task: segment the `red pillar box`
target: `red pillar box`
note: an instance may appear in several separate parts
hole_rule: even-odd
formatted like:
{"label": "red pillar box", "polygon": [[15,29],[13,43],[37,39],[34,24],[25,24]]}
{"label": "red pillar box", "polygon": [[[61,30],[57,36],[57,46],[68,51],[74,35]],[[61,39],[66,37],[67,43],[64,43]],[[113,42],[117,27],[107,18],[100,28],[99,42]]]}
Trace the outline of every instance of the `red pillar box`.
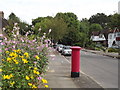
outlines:
{"label": "red pillar box", "polygon": [[79,77],[80,67],[80,52],[81,48],[77,46],[73,46],[75,47],[71,47],[72,51],[72,57],[71,64],[72,62],[71,67],[71,77]]}

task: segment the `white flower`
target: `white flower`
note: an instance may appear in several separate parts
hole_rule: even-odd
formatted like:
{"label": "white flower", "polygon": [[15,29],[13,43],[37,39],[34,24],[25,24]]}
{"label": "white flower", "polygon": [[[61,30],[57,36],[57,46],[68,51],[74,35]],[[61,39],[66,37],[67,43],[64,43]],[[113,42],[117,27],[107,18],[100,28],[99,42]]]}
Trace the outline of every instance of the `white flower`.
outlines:
{"label": "white flower", "polygon": [[19,24],[18,23],[14,23],[15,26]]}
{"label": "white flower", "polygon": [[3,31],[5,31],[6,28],[3,27]]}
{"label": "white flower", "polygon": [[41,31],[41,29],[40,27],[38,31]]}
{"label": "white flower", "polygon": [[19,31],[18,30],[16,34],[19,35]]}
{"label": "white flower", "polygon": [[51,31],[51,29],[49,29],[49,34]]}

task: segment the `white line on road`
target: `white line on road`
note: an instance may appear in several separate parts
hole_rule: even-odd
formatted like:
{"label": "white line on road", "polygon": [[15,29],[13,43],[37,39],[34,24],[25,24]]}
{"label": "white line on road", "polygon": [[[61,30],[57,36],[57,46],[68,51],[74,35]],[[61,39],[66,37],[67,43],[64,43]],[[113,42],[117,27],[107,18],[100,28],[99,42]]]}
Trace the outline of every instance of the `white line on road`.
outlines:
{"label": "white line on road", "polygon": [[[80,69],[80,73],[81,73],[90,78],[94,81],[99,85],[102,87],[104,87],[92,77],[86,74],[82,71]],[[71,64],[71,62],[63,56],[62,55],[60,56],[64,57],[67,62]]]}

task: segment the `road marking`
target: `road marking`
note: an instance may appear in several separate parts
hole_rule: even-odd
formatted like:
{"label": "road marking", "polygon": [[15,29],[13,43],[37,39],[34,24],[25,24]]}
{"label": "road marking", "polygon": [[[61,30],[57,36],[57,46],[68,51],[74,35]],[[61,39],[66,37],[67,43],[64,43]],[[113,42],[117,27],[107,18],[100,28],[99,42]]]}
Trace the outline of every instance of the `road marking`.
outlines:
{"label": "road marking", "polygon": [[52,54],[48,56],[54,57],[57,55]]}
{"label": "road marking", "polygon": [[81,70],[80,72],[86,76],[90,78],[103,88],[104,88],[102,85],[91,76],[88,75]]}
{"label": "road marking", "polygon": [[61,55],[64,59],[65,58],[65,59],[68,63],[72,63],[71,62],[63,56]]}
{"label": "road marking", "polygon": [[[80,73],[81,73],[90,78],[103,88],[103,86],[97,81],[92,77],[86,74],[81,70],[80,69]],[[67,62],[71,64],[71,62],[63,56],[62,55],[60,56],[64,57]]]}

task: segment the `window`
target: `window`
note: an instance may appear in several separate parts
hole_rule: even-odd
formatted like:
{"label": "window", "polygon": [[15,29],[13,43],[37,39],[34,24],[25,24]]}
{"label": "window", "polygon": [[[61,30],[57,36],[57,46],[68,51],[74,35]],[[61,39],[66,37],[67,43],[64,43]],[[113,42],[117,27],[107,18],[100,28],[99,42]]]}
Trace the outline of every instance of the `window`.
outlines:
{"label": "window", "polygon": [[110,34],[109,37],[109,39],[112,39],[112,34]]}
{"label": "window", "polygon": [[99,38],[104,38],[103,34],[101,34],[100,33]]}
{"label": "window", "polygon": [[114,33],[114,39],[116,37],[116,33]]}
{"label": "window", "polygon": [[117,37],[120,37],[120,32],[118,32],[117,35]]}

